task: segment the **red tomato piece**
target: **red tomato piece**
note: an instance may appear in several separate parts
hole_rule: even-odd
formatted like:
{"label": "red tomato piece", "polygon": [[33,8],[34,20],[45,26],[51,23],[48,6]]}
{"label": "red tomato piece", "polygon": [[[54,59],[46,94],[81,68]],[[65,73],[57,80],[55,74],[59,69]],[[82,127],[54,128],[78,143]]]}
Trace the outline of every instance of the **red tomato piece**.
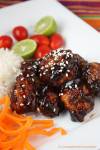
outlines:
{"label": "red tomato piece", "polygon": [[7,35],[2,35],[4,36],[0,36],[0,48],[11,48],[13,44],[13,41],[11,37]]}
{"label": "red tomato piece", "polygon": [[34,35],[30,37],[32,39],[36,41],[38,43],[36,44],[42,45],[40,44],[49,45],[49,38],[47,36],[41,35]]}
{"label": "red tomato piece", "polygon": [[45,45],[40,45],[35,52],[34,55],[35,58],[40,58],[44,56],[50,52],[51,50],[51,48],[49,46]]}
{"label": "red tomato piece", "polygon": [[57,49],[63,46],[64,46],[64,40],[62,36],[60,34],[57,33],[53,34],[50,38],[50,47],[53,49]]}
{"label": "red tomato piece", "polygon": [[27,29],[23,26],[18,26],[14,28],[12,32],[14,37],[17,41],[20,41],[25,39],[28,38],[28,33]]}

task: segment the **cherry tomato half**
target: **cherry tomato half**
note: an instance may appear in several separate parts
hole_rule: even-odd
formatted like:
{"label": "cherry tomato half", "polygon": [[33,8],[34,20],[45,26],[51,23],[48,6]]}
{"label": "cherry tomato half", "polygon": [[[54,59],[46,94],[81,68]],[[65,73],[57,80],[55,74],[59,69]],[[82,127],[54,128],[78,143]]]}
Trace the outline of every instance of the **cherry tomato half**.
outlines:
{"label": "cherry tomato half", "polygon": [[14,28],[12,32],[14,37],[17,41],[20,41],[25,39],[28,38],[28,33],[27,29],[23,26],[18,26]]}
{"label": "cherry tomato half", "polygon": [[51,48],[49,46],[45,45],[40,45],[35,52],[34,55],[35,58],[40,58],[44,56],[50,52],[51,50]]}
{"label": "cherry tomato half", "polygon": [[6,35],[2,35],[4,36],[0,36],[0,48],[11,48],[13,44],[13,41],[11,37]]}
{"label": "cherry tomato half", "polygon": [[43,35],[37,35],[39,34],[35,35],[34,35],[30,37],[32,39],[36,41],[38,43],[36,44],[42,45],[40,44],[49,45],[49,38],[48,37]]}
{"label": "cherry tomato half", "polygon": [[57,33],[53,34],[50,38],[50,47],[53,49],[57,49],[63,46],[64,46],[64,40],[62,36],[60,34]]}

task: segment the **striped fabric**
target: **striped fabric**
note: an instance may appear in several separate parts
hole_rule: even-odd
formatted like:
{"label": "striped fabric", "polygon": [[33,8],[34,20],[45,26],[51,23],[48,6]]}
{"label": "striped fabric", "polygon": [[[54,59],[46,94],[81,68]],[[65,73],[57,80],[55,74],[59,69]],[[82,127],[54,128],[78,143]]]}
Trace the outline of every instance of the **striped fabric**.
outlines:
{"label": "striped fabric", "polygon": [[[100,31],[100,0],[59,0],[59,3],[60,1],[63,5],[71,10],[76,14],[86,21],[88,23],[93,26],[93,27],[99,31]],[[26,1],[24,0],[0,0],[0,8],[13,4],[17,3],[21,1]]]}
{"label": "striped fabric", "polygon": [[88,23],[93,26],[93,27],[99,31],[100,31],[100,0],[59,0],[62,4],[71,10],[76,14],[86,21]]}
{"label": "striped fabric", "polygon": [[22,1],[26,1],[24,0],[0,0],[0,8],[1,8],[14,4],[18,3]]}

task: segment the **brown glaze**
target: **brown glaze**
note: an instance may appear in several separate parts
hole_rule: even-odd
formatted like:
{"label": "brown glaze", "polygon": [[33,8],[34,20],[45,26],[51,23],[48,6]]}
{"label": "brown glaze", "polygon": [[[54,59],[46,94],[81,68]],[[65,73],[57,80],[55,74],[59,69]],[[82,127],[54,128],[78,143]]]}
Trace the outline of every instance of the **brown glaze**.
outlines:
{"label": "brown glaze", "polygon": [[64,103],[65,108],[69,111],[71,115],[73,120],[76,121],[83,121],[86,114],[92,110],[94,105],[93,98],[91,91],[86,84],[82,83],[80,79],[76,79],[76,80],[69,82],[71,83],[66,83],[62,86],[60,94],[59,93],[62,102]]}

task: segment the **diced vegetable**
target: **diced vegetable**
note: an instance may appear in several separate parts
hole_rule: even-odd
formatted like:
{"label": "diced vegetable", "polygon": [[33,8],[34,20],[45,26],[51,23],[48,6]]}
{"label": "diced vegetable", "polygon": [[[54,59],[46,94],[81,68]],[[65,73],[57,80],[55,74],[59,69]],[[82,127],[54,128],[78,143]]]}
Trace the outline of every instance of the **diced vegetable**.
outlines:
{"label": "diced vegetable", "polygon": [[9,48],[9,50],[12,46],[13,44],[13,41],[11,37],[6,35],[2,35],[1,37],[0,35],[0,48]]}
{"label": "diced vegetable", "polygon": [[60,34],[57,33],[53,34],[50,38],[50,47],[53,49],[57,49],[63,46],[64,46],[64,40],[62,36]]}
{"label": "diced vegetable", "polygon": [[25,39],[28,38],[28,33],[27,29],[23,26],[18,26],[14,28],[12,32],[13,34],[13,35],[17,41],[20,41]]}
{"label": "diced vegetable", "polygon": [[45,45],[49,45],[49,38],[47,36],[41,35],[35,35],[31,36],[31,40],[32,39],[36,41],[38,45],[44,44]]}
{"label": "diced vegetable", "polygon": [[34,55],[35,58],[40,58],[44,56],[50,52],[51,50],[51,48],[49,46],[45,45],[40,45],[35,52]]}

